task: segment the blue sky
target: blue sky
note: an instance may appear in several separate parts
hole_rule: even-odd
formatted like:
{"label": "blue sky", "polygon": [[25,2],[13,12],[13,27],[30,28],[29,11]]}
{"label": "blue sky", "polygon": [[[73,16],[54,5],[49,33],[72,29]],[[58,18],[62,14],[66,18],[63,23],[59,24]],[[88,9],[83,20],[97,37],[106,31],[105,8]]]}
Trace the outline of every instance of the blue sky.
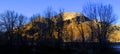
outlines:
{"label": "blue sky", "polygon": [[55,10],[62,8],[66,11],[73,12],[81,12],[82,8],[82,6],[88,3],[88,2],[92,3],[96,3],[111,4],[112,5],[114,10],[113,9],[114,12],[117,16],[119,20],[116,22],[120,23],[120,5],[119,7],[120,3],[120,0],[0,0],[0,13],[4,12],[6,10],[13,10],[19,13],[26,15],[28,17],[32,16],[34,14],[39,13],[43,13],[44,11],[47,7],[51,7]]}

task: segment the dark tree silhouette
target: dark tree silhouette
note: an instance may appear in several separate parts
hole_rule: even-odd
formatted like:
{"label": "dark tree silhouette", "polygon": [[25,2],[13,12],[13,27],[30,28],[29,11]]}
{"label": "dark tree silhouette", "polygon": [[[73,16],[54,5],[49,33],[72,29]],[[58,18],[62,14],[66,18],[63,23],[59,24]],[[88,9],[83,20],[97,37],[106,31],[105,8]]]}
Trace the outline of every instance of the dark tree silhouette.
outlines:
{"label": "dark tree silhouette", "polygon": [[75,22],[77,25],[76,26],[80,34],[79,36],[81,37],[83,43],[84,41],[85,43],[85,36],[83,26],[84,20],[85,20],[83,16],[77,16]]}
{"label": "dark tree silhouette", "polygon": [[[50,38],[53,38],[54,26],[54,22],[50,19],[56,14],[54,12],[56,11],[53,11],[52,7],[48,7],[45,11],[44,18],[45,16],[47,23],[47,27],[49,28],[47,28],[49,36],[48,34],[49,39]],[[46,38],[47,38],[47,37],[46,36]]]}
{"label": "dark tree silhouette", "polygon": [[19,35],[22,34],[23,29],[22,28],[26,22],[27,17],[25,17],[25,16],[21,14],[20,16],[19,14],[17,21],[16,19],[17,23],[16,21],[17,30],[20,31],[18,33]]}
{"label": "dark tree silhouette", "polygon": [[[19,28],[24,25],[24,22],[25,22],[24,18],[26,18],[23,15],[19,15],[19,14],[13,11],[8,10],[8,11],[5,11],[5,12],[0,14],[0,20],[1,21],[0,23],[2,28],[4,28],[4,30],[3,31],[5,33],[4,36],[7,36],[8,44],[10,43],[11,44],[11,41],[15,41],[16,40],[16,41],[20,39],[18,38],[21,35],[15,36],[15,34],[19,34],[21,31],[20,31],[21,29]],[[15,33],[16,32],[16,30],[19,30],[17,31],[18,33]],[[19,31],[19,32],[18,32]]]}
{"label": "dark tree silhouette", "polygon": [[4,30],[7,31],[7,35],[6,33],[8,41],[9,42],[13,34],[13,31],[16,26],[17,18],[18,18],[18,14],[13,11],[7,11],[5,12],[1,14],[0,13],[0,18],[2,26],[6,29]]}
{"label": "dark tree silhouette", "polygon": [[24,29],[22,28],[26,22],[27,17],[23,16],[25,15],[20,14],[19,16],[18,14],[18,17],[16,21],[17,21],[16,24],[17,27],[14,28],[17,29],[16,35],[14,35],[15,42],[14,40],[13,40],[15,44],[19,45],[23,43],[23,41],[22,37],[23,39],[22,34]]}
{"label": "dark tree silhouette", "polygon": [[63,16],[64,10],[62,9],[59,10],[60,15],[58,17],[57,23],[58,21],[57,25],[56,23],[58,35],[58,41],[62,41],[62,30],[64,25]]}
{"label": "dark tree silhouette", "polygon": [[[116,18],[114,14],[113,13],[112,6],[110,5],[96,4],[89,4],[83,7],[83,11],[84,15],[85,15],[89,18],[95,21],[94,22],[93,24],[91,24],[92,22],[90,23],[91,31],[92,29],[91,35],[92,39],[91,37],[92,40],[95,33],[96,33],[95,37],[96,35],[100,43],[101,42],[106,42],[109,35],[108,36],[108,32],[112,32],[112,30],[110,30],[111,24],[114,23]],[[95,24],[95,27],[93,25]],[[96,27],[96,29],[94,28]]]}

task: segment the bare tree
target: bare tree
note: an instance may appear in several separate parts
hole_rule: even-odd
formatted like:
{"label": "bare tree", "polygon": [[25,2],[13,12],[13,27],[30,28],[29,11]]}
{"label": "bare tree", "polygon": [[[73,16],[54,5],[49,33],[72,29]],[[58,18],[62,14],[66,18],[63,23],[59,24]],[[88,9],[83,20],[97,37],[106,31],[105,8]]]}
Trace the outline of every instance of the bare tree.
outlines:
{"label": "bare tree", "polygon": [[[49,35],[46,35],[50,38],[54,37],[53,36],[54,27],[54,23],[51,19],[54,15],[55,10],[54,12],[53,9],[50,7],[49,7],[45,10],[44,17],[46,18],[47,24],[47,26],[48,30],[47,28],[48,32]],[[46,32],[47,32],[47,31],[46,30]]]}
{"label": "bare tree", "polygon": [[44,15],[44,17],[47,18],[52,18],[53,15],[54,17],[54,13],[55,11],[51,8],[53,7],[49,7],[45,10]]}
{"label": "bare tree", "polygon": [[24,20],[27,20],[27,16],[26,18],[25,16],[21,14],[21,15],[18,16],[18,27],[21,26],[22,26],[27,22]]}
{"label": "bare tree", "polygon": [[64,24],[63,17],[64,10],[62,9],[60,9],[59,12],[60,13],[58,17],[57,16],[58,20],[57,18],[57,25],[56,23],[58,35],[58,41],[62,42],[60,41],[62,41],[62,36],[63,34],[62,33]]}
{"label": "bare tree", "polygon": [[[95,23],[94,20],[98,20],[97,17],[97,8],[96,4],[87,4],[87,5],[83,7],[83,13],[93,21],[90,21],[90,23],[88,25],[91,29],[90,37],[91,35],[90,41],[95,41],[93,40],[96,35],[95,36],[96,32],[94,24]],[[99,26],[99,25],[98,24],[98,26]]]}
{"label": "bare tree", "polygon": [[23,29],[22,30],[22,25],[23,27],[26,22],[27,17],[25,17],[25,16],[21,14],[22,15],[18,15],[18,17],[16,21],[17,21],[16,26],[17,26],[18,34],[20,35],[21,34]]}
{"label": "bare tree", "polygon": [[[10,10],[6,11],[5,12],[0,14],[0,23],[2,28],[4,28],[3,32],[4,30],[5,34],[6,38],[7,36],[8,44],[11,44],[11,40],[13,43],[13,41],[17,41],[19,39],[17,38],[21,36],[18,36],[18,34],[21,32],[20,29],[21,31],[20,27],[23,26],[23,25],[25,21],[24,17],[25,18],[23,15],[19,15],[19,14],[13,11],[8,11]],[[17,32],[13,32],[17,30],[18,30]],[[14,35],[16,35],[17,33],[17,36]]]}
{"label": "bare tree", "polygon": [[77,28],[80,34],[79,36],[81,36],[82,42],[85,42],[85,36],[84,32],[83,25],[85,18],[84,20],[84,16],[77,16],[75,22]]}
{"label": "bare tree", "polygon": [[13,29],[17,26],[15,26],[17,21],[18,15],[18,14],[13,11],[7,11],[1,14],[0,15],[0,20],[3,26],[4,28],[5,26],[5,29],[8,33],[8,39],[10,39],[11,34],[12,36]]}
{"label": "bare tree", "polygon": [[[109,37],[108,32],[112,31],[108,29],[110,28],[112,23],[115,22],[116,17],[115,16],[113,13],[112,6],[110,5],[96,4],[89,4],[83,7],[83,11],[84,15],[85,15],[96,22],[92,23],[91,21],[90,25],[92,32],[91,33],[93,38],[94,34],[94,33],[98,33],[94,36],[97,36],[100,43],[101,42],[106,42],[108,35]],[[96,24],[95,25],[95,26],[92,25]],[[96,25],[96,30],[95,28]]]}
{"label": "bare tree", "polygon": [[[10,10],[6,11],[5,12],[0,14],[0,20],[3,28],[4,28],[5,33],[4,37],[5,35],[8,43],[8,44],[12,44],[10,43],[12,42],[14,38],[12,37],[14,37],[14,33],[13,33],[15,28],[17,27],[16,24],[17,26],[18,17],[18,13],[13,12],[15,11],[8,11]],[[16,38],[15,37],[15,39],[16,39]]]}

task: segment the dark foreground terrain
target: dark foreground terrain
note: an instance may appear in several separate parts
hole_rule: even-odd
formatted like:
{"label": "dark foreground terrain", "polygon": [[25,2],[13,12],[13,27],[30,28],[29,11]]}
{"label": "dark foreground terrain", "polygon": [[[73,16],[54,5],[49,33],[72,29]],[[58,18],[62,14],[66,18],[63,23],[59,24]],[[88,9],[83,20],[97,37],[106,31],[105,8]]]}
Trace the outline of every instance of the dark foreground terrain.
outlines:
{"label": "dark foreground terrain", "polygon": [[47,44],[35,45],[31,46],[33,45],[1,45],[0,48],[0,54],[120,54],[119,50],[116,50],[116,48],[110,46],[114,46],[115,44],[120,45],[116,43],[109,44],[105,44],[91,43],[63,43],[65,44],[57,45],[59,44],[53,45]]}

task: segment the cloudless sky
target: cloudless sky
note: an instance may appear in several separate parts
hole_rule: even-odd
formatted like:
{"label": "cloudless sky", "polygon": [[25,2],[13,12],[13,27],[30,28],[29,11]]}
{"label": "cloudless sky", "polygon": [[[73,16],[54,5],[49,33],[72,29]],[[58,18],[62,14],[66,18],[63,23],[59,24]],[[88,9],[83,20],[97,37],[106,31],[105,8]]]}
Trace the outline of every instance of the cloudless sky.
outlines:
{"label": "cloudless sky", "polygon": [[114,12],[117,16],[119,20],[118,19],[117,23],[120,23],[120,0],[0,0],[0,13],[1,13],[7,10],[14,10],[14,11],[22,14],[28,17],[32,16],[34,14],[39,13],[43,13],[47,7],[51,7],[55,10],[57,10],[61,8],[62,8],[66,11],[71,12],[81,12],[82,10],[82,6],[83,6],[89,2],[90,3],[96,3],[111,4],[112,5],[114,10],[113,9]]}

